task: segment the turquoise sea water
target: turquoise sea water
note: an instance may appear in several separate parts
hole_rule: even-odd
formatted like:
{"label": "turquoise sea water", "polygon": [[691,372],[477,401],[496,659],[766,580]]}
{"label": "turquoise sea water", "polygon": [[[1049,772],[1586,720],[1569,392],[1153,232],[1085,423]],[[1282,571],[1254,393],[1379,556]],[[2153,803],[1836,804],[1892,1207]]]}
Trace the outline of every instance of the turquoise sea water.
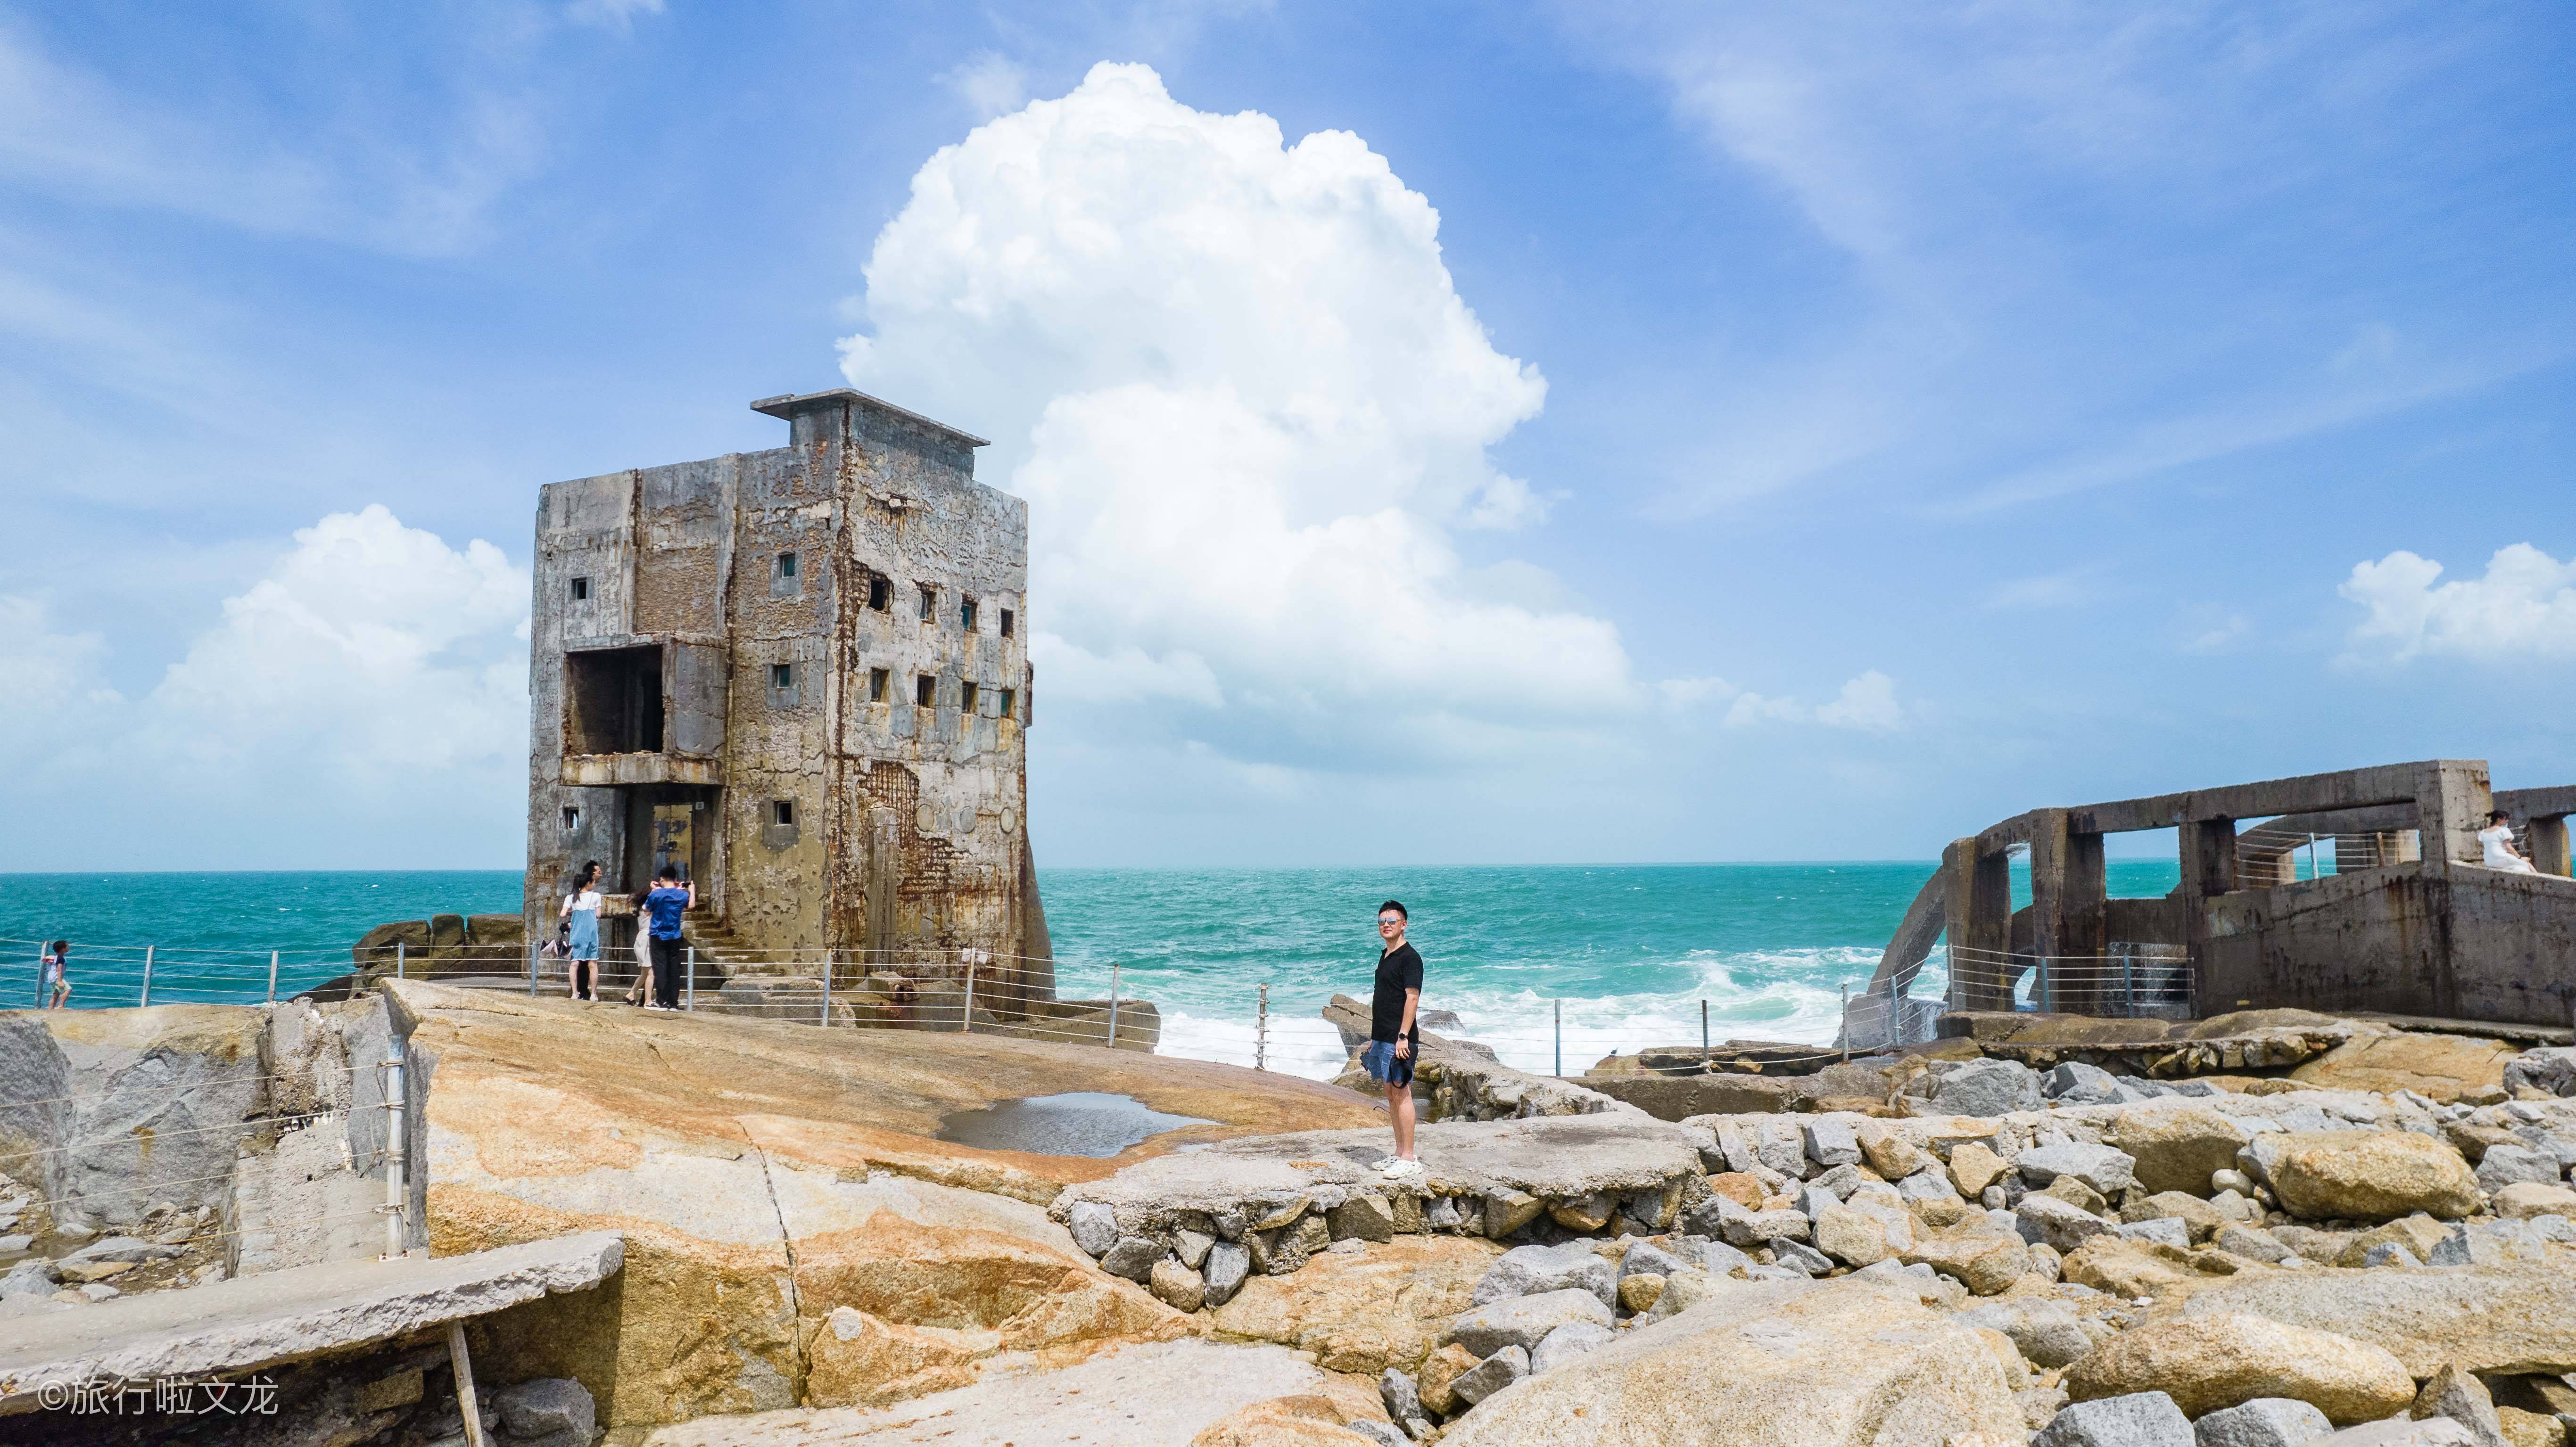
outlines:
{"label": "turquoise sea water", "polygon": [[[1270,986],[1266,1058],[1274,1067],[1326,1074],[1343,1056],[1317,1008],[1335,992],[1366,995],[1377,948],[1372,921],[1380,900],[1400,897],[1413,912],[1413,939],[1427,961],[1425,1008],[1448,1009],[1516,1064],[1539,1069],[1578,1069],[1615,1049],[1699,1040],[1704,1001],[1712,1039],[1829,1040],[1838,1019],[1838,987],[1865,982],[1904,909],[1934,867],[1928,862],[1269,870],[1049,870],[1040,872],[1063,995],[1101,997],[1111,990],[1158,1005],[1167,1051],[1250,1064],[1260,1043],[1259,985]],[[442,913],[512,912],[518,908],[521,875],[511,872],[0,875],[0,1007],[32,1000],[38,940],[70,936],[82,1003],[131,1002],[144,944],[156,946],[154,999],[234,998],[253,980],[264,985],[266,951],[279,950],[282,994],[347,970],[349,945],[375,923]],[[2113,894],[2162,896],[2176,881],[2170,861],[2112,861]]]}

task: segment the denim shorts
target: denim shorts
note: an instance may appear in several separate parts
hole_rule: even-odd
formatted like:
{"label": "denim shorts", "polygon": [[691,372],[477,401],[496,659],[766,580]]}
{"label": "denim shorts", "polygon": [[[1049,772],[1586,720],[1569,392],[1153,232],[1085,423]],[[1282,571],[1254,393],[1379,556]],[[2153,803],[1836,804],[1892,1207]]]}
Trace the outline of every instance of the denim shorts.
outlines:
{"label": "denim shorts", "polygon": [[1396,1058],[1394,1043],[1372,1040],[1363,1051],[1360,1063],[1372,1079],[1384,1085],[1401,1087],[1410,1085],[1414,1077],[1414,1060],[1410,1057]]}

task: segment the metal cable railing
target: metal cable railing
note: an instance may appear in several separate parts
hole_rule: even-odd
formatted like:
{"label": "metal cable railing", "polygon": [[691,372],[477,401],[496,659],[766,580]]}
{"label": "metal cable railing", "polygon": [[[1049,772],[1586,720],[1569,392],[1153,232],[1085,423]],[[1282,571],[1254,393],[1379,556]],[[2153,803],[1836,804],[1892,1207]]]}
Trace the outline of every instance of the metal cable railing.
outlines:
{"label": "metal cable railing", "polygon": [[2193,999],[2194,968],[2187,948],[2176,944],[2115,942],[2108,954],[2080,956],[2045,956],[2027,952],[1999,952],[1953,945],[1948,952],[1948,1003],[1953,1010],[2002,1011],[2022,1010],[2127,1018],[2187,1011]]}

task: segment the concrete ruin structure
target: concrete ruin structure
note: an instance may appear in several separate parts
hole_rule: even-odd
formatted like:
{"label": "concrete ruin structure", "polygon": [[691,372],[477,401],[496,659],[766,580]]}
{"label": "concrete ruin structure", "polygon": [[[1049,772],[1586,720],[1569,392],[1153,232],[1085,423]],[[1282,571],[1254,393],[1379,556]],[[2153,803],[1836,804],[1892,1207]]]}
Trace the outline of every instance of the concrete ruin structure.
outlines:
{"label": "concrete ruin structure", "polygon": [[[2244,1008],[2278,1007],[2560,1027],[2576,1012],[2576,879],[2571,879],[2567,819],[2576,809],[2576,786],[2493,792],[2485,761],[2437,759],[2024,813],[1952,843],[1890,940],[1867,994],[1846,1013],[1853,1043],[1924,1037],[1932,1013],[2030,1008],[2093,1015],[2212,1016]],[[2107,898],[2104,836],[2169,828],[2177,830],[2181,883],[2165,898]],[[2510,813],[2536,874],[2483,867],[2477,834],[2497,808]],[[1947,1001],[1913,1001],[1908,989],[1938,943],[1946,946],[1951,981]],[[2011,866],[2027,853],[2031,903],[2014,908]]]}
{"label": "concrete ruin structure", "polygon": [[[663,863],[678,863],[700,889],[689,937],[708,956],[782,968],[777,961],[832,959],[834,975],[921,960],[989,959],[1028,996],[1051,994],[1050,950],[1028,841],[1024,733],[1031,720],[1025,502],[974,480],[975,436],[847,388],[751,403],[789,426],[788,446],[563,481],[542,488],[535,526],[527,908],[530,940],[553,938],[560,897],[584,860],[600,860],[611,897],[643,887]],[[609,920],[602,941],[613,949],[632,940],[632,920]]]}

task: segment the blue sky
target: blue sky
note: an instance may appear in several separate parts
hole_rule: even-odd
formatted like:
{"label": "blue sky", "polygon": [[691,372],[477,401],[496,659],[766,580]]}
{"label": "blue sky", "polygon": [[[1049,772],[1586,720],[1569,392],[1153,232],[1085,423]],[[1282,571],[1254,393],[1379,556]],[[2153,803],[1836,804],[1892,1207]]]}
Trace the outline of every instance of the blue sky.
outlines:
{"label": "blue sky", "polygon": [[2576,22],[2553,6],[2172,4],[2139,15],[2059,6],[1377,5],[719,6],[463,3],[406,17],[357,6],[0,8],[0,473],[12,525],[0,561],[4,869],[512,866],[523,832],[525,571],[535,489],[547,481],[782,442],[749,399],[852,382],[991,438],[982,476],[1032,498],[1041,719],[1031,736],[1032,822],[1043,864],[1908,858],[2020,808],[2417,757],[2487,757],[2504,786],[2576,780],[2576,267]]}

